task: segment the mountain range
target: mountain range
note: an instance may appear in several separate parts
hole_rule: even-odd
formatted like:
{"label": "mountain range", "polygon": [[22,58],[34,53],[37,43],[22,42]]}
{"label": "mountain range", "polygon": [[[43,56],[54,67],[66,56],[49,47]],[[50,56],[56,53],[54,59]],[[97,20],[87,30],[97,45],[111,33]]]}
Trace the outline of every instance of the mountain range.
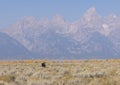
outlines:
{"label": "mountain range", "polygon": [[[41,18],[43,19],[38,20],[31,16],[29,17],[24,17],[21,19],[17,21],[11,26],[6,29],[2,29],[0,34],[0,38],[3,43],[0,42],[0,50],[3,49],[0,54],[0,56],[12,56],[16,59],[16,56],[22,56],[22,58],[27,58],[25,57],[32,58],[37,58],[46,59],[44,58],[51,59],[81,59],[100,58],[98,59],[105,58],[120,58],[120,17],[114,14],[111,14],[107,16],[102,16],[97,13],[95,8],[91,6],[81,18],[76,21],[72,22],[69,22],[65,20],[62,16],[58,15],[57,15],[50,20],[46,18]],[[14,48],[9,48],[9,46],[11,46]],[[13,54],[9,54],[10,51]],[[4,35],[6,36],[1,36]]]}
{"label": "mountain range", "polygon": [[16,40],[12,38],[6,34],[4,33],[0,33],[0,59],[9,59],[7,60],[11,59],[27,59],[27,57],[25,58],[25,55],[26,57],[29,53],[29,51],[21,44]]}

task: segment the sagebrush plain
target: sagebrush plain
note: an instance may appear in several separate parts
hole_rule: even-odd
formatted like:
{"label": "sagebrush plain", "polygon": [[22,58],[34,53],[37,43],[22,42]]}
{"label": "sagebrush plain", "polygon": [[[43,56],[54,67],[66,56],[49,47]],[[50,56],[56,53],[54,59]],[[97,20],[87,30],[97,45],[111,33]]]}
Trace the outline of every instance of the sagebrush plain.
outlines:
{"label": "sagebrush plain", "polygon": [[[90,60],[66,60],[62,61],[56,60],[29,60],[11,61],[0,61],[0,85],[120,85],[120,60],[118,59],[114,59],[100,60],[92,59]],[[42,67],[40,63],[44,62],[46,63],[46,67]]]}

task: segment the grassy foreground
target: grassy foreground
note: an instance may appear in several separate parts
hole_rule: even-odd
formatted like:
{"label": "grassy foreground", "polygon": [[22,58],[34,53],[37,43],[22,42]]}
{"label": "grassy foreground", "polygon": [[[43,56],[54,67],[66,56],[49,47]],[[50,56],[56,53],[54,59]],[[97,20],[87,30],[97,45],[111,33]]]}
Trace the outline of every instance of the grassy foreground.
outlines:
{"label": "grassy foreground", "polygon": [[[107,60],[98,60],[92,59],[94,60],[78,60],[58,61],[40,60],[33,60],[15,61],[0,61],[0,85],[120,85],[120,60],[115,60],[111,59]],[[46,61],[46,66],[48,67],[41,67],[41,63]]]}

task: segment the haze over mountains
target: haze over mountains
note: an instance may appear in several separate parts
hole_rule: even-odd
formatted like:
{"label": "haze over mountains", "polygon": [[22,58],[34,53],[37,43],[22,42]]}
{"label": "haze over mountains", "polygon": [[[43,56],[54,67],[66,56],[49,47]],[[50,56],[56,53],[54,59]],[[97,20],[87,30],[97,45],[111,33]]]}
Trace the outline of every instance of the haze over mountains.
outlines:
{"label": "haze over mountains", "polygon": [[[6,56],[6,54],[12,50],[12,54],[14,54],[15,55],[10,55],[12,58],[17,55],[20,56],[27,54],[29,54],[30,59],[32,57],[36,58],[61,59],[79,59],[84,58],[82,59],[95,58],[120,58],[120,17],[111,13],[109,16],[101,16],[97,13],[95,8],[93,7],[89,9],[88,9],[86,13],[78,20],[74,22],[68,22],[61,16],[56,15],[58,16],[53,17],[53,19],[49,20],[46,18],[42,18],[44,19],[37,20],[33,17],[25,17],[21,19],[16,22],[10,27],[7,29],[2,29],[0,34],[0,41],[4,40],[2,39],[5,39],[1,34],[4,33],[6,34],[2,34],[6,36],[6,37],[11,36],[9,37],[10,38],[5,40],[6,45],[2,45],[5,43],[0,44],[0,48],[2,46],[3,50],[10,46],[14,46],[14,49],[8,49],[3,52],[7,51],[5,52],[7,53],[0,53],[0,56]],[[11,44],[10,42],[11,40],[15,40],[12,42],[17,42]],[[21,52],[20,54],[16,52],[17,50],[15,49],[20,49],[17,51]]]}
{"label": "haze over mountains", "polygon": [[[17,41],[14,39],[10,37],[6,34],[4,33],[0,33],[0,59],[25,59],[28,57],[24,58],[24,57],[28,55],[29,53],[27,49]],[[19,58],[18,56],[19,54]]]}

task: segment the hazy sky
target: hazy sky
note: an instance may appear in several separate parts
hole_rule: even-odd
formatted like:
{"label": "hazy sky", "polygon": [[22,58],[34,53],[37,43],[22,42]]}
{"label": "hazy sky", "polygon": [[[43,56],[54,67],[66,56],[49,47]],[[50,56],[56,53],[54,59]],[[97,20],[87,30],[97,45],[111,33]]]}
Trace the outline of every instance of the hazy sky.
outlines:
{"label": "hazy sky", "polygon": [[110,13],[114,13],[118,15],[120,15],[120,0],[0,0],[0,27],[4,27],[9,25],[19,19],[25,16],[33,16],[37,18],[46,17],[51,18],[57,14],[63,15],[65,19],[69,21],[74,21],[78,19],[84,14],[87,9],[91,7],[95,7],[98,13],[102,15],[109,15]]}

